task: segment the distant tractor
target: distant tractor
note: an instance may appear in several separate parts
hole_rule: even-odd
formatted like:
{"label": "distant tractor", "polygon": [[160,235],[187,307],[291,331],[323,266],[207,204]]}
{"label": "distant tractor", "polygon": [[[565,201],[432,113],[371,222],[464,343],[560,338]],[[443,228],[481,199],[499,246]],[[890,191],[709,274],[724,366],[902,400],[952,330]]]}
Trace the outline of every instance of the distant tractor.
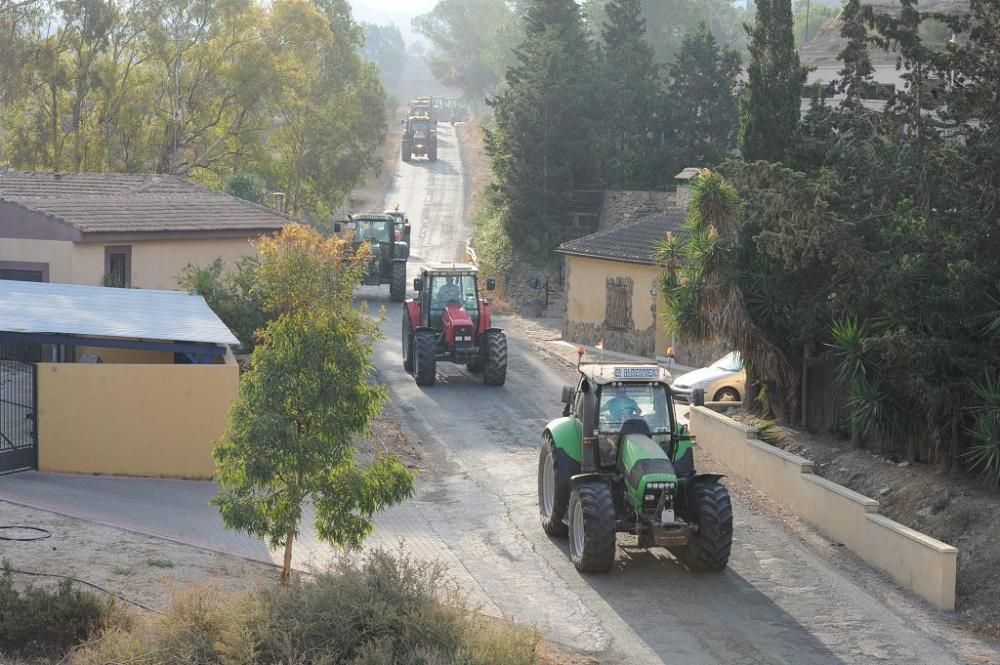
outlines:
{"label": "distant tractor", "polygon": [[453,125],[459,122],[467,122],[469,118],[469,112],[467,107],[458,99],[451,98],[444,100],[445,104],[445,114],[448,118],[449,122]]}
{"label": "distant tractor", "polygon": [[431,97],[421,97],[413,99],[410,103],[408,117],[423,117],[430,118],[436,124],[438,117],[435,113],[435,98]]}
{"label": "distant tractor", "polygon": [[372,248],[372,257],[363,285],[376,285],[389,284],[390,298],[396,302],[403,302],[406,294],[406,269],[409,256],[410,226],[406,221],[405,216],[401,219],[391,214],[364,214],[348,216],[348,221],[335,223],[334,229],[335,233],[353,233],[353,244],[356,249],[363,243],[369,243]]}
{"label": "distant tractor", "polygon": [[[487,301],[480,298],[478,287],[478,272],[473,266],[459,265],[441,265],[425,267],[412,285],[418,296],[404,303],[402,330],[402,346],[404,369],[414,374],[416,383],[421,386],[432,386],[436,381],[436,362],[443,361],[465,364],[471,372],[482,375],[483,384],[501,387],[505,383],[507,370],[507,339],[502,330],[492,326],[490,307]],[[496,282],[491,278],[486,281],[486,291],[493,291]]]}
{"label": "distant tractor", "polygon": [[434,121],[426,116],[411,116],[405,123],[401,144],[401,157],[404,162],[410,162],[413,156],[425,156],[432,162],[437,160],[437,133]]}

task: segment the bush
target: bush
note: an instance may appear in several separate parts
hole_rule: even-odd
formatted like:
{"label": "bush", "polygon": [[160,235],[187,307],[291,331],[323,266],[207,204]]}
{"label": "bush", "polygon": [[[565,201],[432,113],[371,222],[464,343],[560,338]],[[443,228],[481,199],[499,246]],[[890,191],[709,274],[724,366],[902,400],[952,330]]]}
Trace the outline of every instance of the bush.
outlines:
{"label": "bush", "polygon": [[342,560],[330,571],[282,588],[265,589],[249,595],[224,598],[208,593],[194,593],[177,598],[167,614],[136,630],[111,629],[100,641],[74,654],[73,665],[103,665],[109,662],[161,662],[209,665],[338,665],[535,665],[538,636],[535,630],[488,620],[477,616],[446,583],[439,565],[416,562],[409,558],[375,550],[359,559]]}
{"label": "bush", "polygon": [[206,267],[189,264],[185,267],[179,279],[180,288],[203,296],[210,307],[241,341],[241,353],[251,353],[254,347],[256,333],[266,325],[268,319],[263,303],[254,287],[259,261],[254,257],[242,257],[237,262],[233,271],[226,272],[224,262],[219,258]]}
{"label": "bush", "polygon": [[31,585],[20,591],[14,588],[13,573],[9,563],[5,562],[0,581],[0,653],[10,655],[16,654],[60,657],[74,646],[90,639],[108,624],[124,620],[124,615],[115,611],[113,604],[88,591],[75,588],[71,580],[63,579],[53,589]]}

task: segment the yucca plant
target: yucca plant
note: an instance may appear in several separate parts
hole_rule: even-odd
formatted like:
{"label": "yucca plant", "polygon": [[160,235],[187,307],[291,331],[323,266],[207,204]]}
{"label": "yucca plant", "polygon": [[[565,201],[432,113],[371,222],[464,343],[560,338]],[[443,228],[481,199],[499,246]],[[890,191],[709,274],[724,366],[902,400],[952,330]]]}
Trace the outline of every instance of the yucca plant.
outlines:
{"label": "yucca plant", "polygon": [[974,383],[972,388],[980,404],[973,409],[974,421],[968,432],[975,442],[963,456],[972,470],[977,472],[991,485],[1000,487],[1000,378],[994,374],[987,373],[980,382]]}

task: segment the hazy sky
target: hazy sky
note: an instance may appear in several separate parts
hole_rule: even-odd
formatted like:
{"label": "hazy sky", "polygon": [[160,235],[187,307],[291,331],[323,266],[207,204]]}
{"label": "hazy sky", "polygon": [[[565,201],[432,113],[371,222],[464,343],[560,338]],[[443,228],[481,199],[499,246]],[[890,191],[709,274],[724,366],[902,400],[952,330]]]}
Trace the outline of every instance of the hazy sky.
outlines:
{"label": "hazy sky", "polygon": [[403,33],[406,40],[411,41],[413,37],[410,28],[410,22],[413,17],[430,11],[435,5],[437,0],[349,0],[352,7],[354,16],[357,20],[384,25],[389,24],[396,24]]}

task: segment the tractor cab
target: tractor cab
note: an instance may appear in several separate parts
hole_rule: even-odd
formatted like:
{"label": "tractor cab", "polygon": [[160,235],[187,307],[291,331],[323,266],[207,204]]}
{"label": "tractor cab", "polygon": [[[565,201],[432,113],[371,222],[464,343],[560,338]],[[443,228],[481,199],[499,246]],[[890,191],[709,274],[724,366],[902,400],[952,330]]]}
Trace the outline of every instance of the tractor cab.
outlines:
{"label": "tractor cab", "polygon": [[[503,385],[506,377],[507,348],[506,338],[501,330],[493,327],[488,302],[480,297],[478,271],[473,265],[429,265],[412,284],[417,297],[407,301],[404,311],[402,337],[404,366],[407,371],[414,372],[418,385],[433,385],[436,380],[436,362],[443,361],[465,364],[471,372],[483,374],[483,381],[488,385]],[[491,277],[486,284],[486,291],[494,290],[495,282]]]}
{"label": "tractor cab", "polygon": [[722,571],[728,562],[732,537],[732,514],[728,492],[717,474],[697,474],[694,467],[693,435],[676,420],[668,370],[652,363],[582,363],[582,352],[577,385],[563,387],[564,416],[548,423],[543,432],[538,469],[538,508],[543,529],[551,536],[570,536],[570,556],[581,572],[606,572],[614,564],[617,532],[637,534],[639,547],[665,547],[693,570]]}
{"label": "tractor cab", "polygon": [[396,216],[388,214],[365,214],[361,215],[349,215],[347,221],[334,223],[335,234],[351,233],[355,249],[366,243],[371,244],[372,256],[368,271],[363,282],[367,285],[379,285],[388,283],[390,287],[390,295],[393,300],[399,302],[405,298],[406,280],[406,264],[409,257],[410,227],[408,223],[401,223]]}

